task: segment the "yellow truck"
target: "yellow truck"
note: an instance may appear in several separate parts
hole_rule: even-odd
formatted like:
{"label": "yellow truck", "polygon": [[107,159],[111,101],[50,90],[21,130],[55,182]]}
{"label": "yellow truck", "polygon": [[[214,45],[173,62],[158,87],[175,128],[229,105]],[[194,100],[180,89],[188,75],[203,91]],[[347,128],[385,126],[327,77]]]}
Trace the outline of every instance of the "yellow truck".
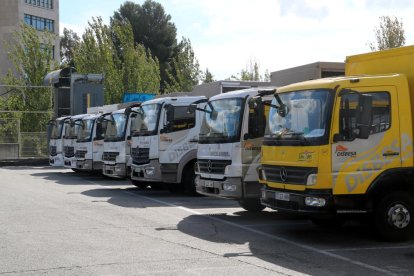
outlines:
{"label": "yellow truck", "polygon": [[413,146],[414,104],[414,45],[399,48],[346,57],[345,77],[327,78],[298,83],[282,87],[278,89],[272,102],[268,122],[268,130],[263,142],[261,165],[258,170],[260,181],[262,183],[261,204],[276,210],[307,215],[315,224],[323,226],[340,226],[345,220],[360,218],[370,220],[381,237],[392,241],[408,239],[414,233],[414,169]]}

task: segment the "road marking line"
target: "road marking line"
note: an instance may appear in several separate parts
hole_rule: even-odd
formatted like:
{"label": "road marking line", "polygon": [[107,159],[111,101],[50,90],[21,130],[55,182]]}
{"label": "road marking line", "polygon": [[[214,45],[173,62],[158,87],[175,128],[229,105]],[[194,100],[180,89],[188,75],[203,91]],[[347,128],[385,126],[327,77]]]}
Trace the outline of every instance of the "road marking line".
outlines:
{"label": "road marking line", "polygon": [[414,245],[409,245],[405,246],[392,246],[378,247],[354,248],[343,248],[331,249],[327,249],[324,251],[330,251],[328,252],[335,251],[350,251],[367,250],[375,250],[392,249],[405,249],[414,248]]}
{"label": "road marking line", "polygon": [[146,199],[152,201],[169,206],[177,208],[196,215],[200,215],[215,221],[235,227],[250,232],[275,240],[279,241],[296,246],[303,249],[321,254],[330,257],[350,263],[368,269],[388,275],[396,275],[396,274],[384,269],[358,261],[353,260],[349,258],[338,255],[327,251],[321,250],[311,246],[306,245],[280,237],[273,235],[248,227],[231,222],[206,214],[181,206],[176,205],[171,203],[156,199],[145,196],[140,194],[127,191],[124,192],[132,195],[141,197]]}

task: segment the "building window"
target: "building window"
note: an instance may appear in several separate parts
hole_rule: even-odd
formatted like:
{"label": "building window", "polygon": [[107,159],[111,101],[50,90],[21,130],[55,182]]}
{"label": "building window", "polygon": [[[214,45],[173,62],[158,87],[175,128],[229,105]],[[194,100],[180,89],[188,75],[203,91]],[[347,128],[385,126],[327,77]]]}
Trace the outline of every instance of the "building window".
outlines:
{"label": "building window", "polygon": [[41,43],[40,45],[40,49],[43,51],[49,51],[52,58],[53,59],[55,59],[55,46],[53,45],[48,46],[48,45]]}
{"label": "building window", "polygon": [[53,0],[25,0],[25,3],[31,5],[35,6],[49,9],[53,9]]}
{"label": "building window", "polygon": [[[27,14],[25,14],[24,17],[24,22],[29,25],[33,27],[37,30],[42,31],[46,30],[52,32],[54,32],[54,20],[52,20],[40,17]],[[30,0],[25,0],[28,1]]]}

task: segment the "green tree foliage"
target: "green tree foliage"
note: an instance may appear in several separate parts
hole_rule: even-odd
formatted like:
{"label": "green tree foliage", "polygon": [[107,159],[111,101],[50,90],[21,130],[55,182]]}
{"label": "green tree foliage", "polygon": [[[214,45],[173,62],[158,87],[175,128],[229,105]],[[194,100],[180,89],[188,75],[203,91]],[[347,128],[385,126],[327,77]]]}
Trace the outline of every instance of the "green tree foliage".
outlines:
{"label": "green tree foliage", "polygon": [[178,46],[178,52],[176,56],[173,60],[170,67],[167,71],[167,75],[168,79],[165,83],[165,93],[178,92],[188,92],[192,91],[193,86],[198,84],[200,80],[202,71],[201,73],[200,67],[198,61],[195,57],[194,52],[192,48],[190,40],[183,37],[182,40]]}
{"label": "green tree foliage", "polygon": [[405,35],[402,21],[397,19],[396,17],[384,16],[380,16],[380,22],[379,26],[374,29],[376,40],[376,42],[370,43],[369,46],[372,51],[383,50],[387,49],[400,47],[405,45]]}
{"label": "green tree foliage", "polygon": [[134,92],[138,91],[156,93],[159,91],[160,74],[159,69],[158,60],[152,58],[150,51],[145,49],[144,45],[136,45],[133,39],[133,35],[131,26],[129,22],[113,22],[111,27],[104,24],[99,16],[97,19],[93,18],[85,32],[79,45],[75,51],[75,61],[79,73],[103,73],[105,78],[104,84],[105,92],[105,103],[109,104],[120,102],[125,91]]}
{"label": "green tree foliage", "polygon": [[150,0],[146,0],[142,5],[129,1],[127,1],[121,5],[118,11],[116,11],[111,19],[111,24],[117,21],[129,21],[132,27],[135,43],[142,44],[151,51],[152,55],[159,60],[161,76],[161,83],[164,83],[168,79],[167,70],[176,50],[177,44],[176,36],[177,32],[175,25],[171,21],[171,16],[165,13],[163,6],[159,3]]}
{"label": "green tree foliage", "polygon": [[61,63],[62,67],[70,66],[72,67],[76,67],[74,63],[74,51],[79,45],[80,41],[80,37],[72,30],[65,28],[64,27],[63,34],[60,38],[60,47]]}
{"label": "green tree foliage", "polygon": [[[0,98],[0,109],[6,110],[31,112],[40,111],[48,111],[52,109],[51,96],[51,89],[38,87],[43,85],[43,80],[47,73],[57,68],[57,63],[53,58],[53,47],[55,38],[53,34],[49,32],[39,32],[30,26],[25,24],[21,24],[20,28],[15,32],[13,40],[6,44],[8,51],[8,56],[13,65],[13,69],[10,69],[2,83],[8,85],[7,90]],[[21,131],[30,131],[43,129],[49,117],[48,115],[35,113],[13,113],[6,116],[21,119]]]}
{"label": "green tree foliage", "polygon": [[202,72],[202,83],[210,83],[215,81],[214,78],[213,74],[208,70],[208,69],[207,67],[205,72]]}
{"label": "green tree foliage", "polygon": [[228,79],[232,80],[251,81],[270,81],[270,74],[268,70],[265,71],[264,75],[260,75],[260,66],[258,61],[254,59],[250,59],[248,63],[245,68],[240,71],[240,73],[236,74],[239,76],[235,76],[233,75]]}

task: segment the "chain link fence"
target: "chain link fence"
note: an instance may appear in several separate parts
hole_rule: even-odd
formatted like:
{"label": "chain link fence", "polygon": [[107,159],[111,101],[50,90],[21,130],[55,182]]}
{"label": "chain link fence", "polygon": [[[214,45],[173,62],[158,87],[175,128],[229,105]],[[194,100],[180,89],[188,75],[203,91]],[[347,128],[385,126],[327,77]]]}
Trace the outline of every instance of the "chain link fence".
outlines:
{"label": "chain link fence", "polygon": [[53,111],[52,106],[53,98],[52,88],[44,86],[30,86],[4,85],[0,84],[0,160],[7,160],[33,158],[46,158],[48,155],[48,144],[47,123],[53,116]]}

